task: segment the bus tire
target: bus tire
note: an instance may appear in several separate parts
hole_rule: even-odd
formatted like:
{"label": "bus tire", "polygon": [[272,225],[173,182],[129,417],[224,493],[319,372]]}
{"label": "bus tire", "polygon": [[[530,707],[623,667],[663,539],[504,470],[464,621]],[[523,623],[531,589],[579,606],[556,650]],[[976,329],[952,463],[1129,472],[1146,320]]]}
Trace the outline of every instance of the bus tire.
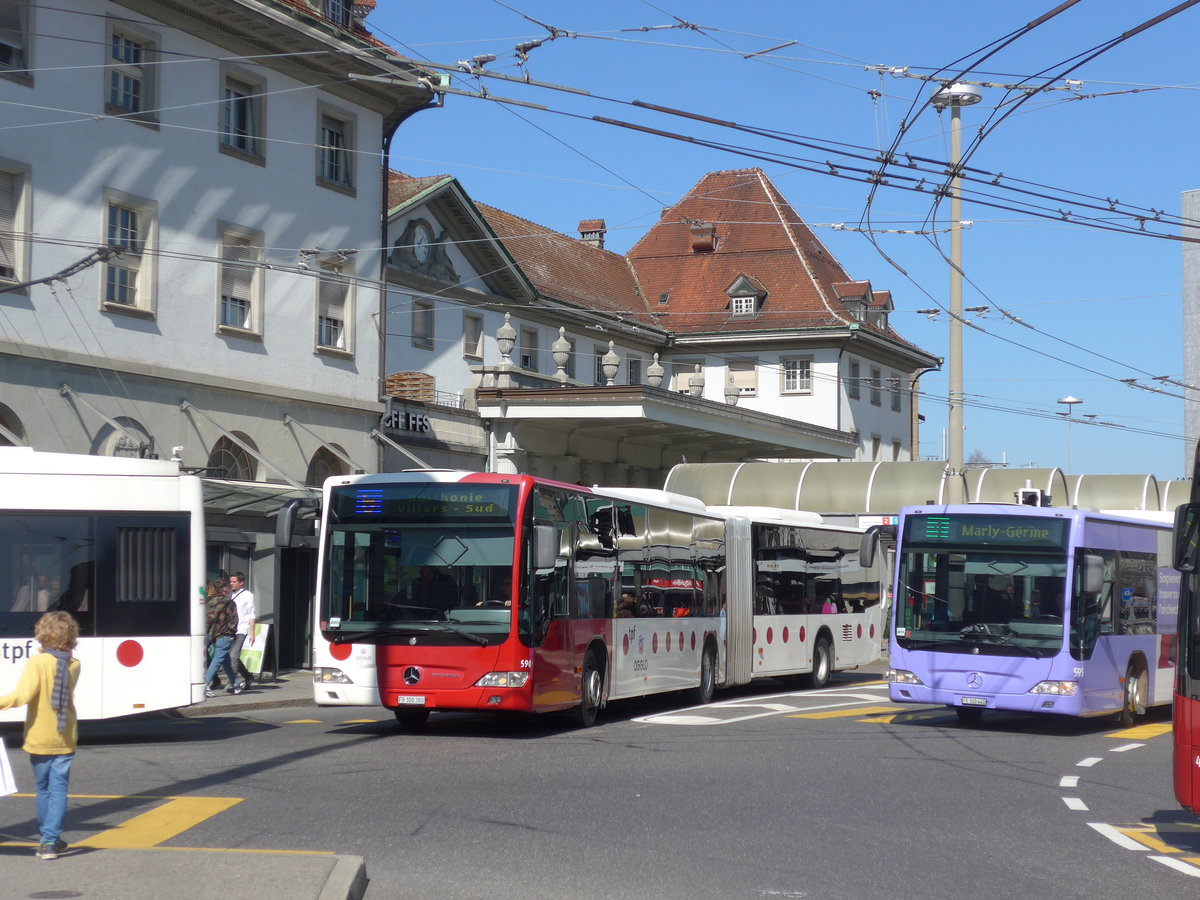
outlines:
{"label": "bus tire", "polygon": [[692,699],[695,705],[705,705],[712,702],[715,691],[716,669],[716,653],[711,643],[707,643],[702,652],[699,684],[692,691]]}
{"label": "bus tire", "polygon": [[1124,727],[1131,727],[1137,722],[1138,718],[1145,713],[1147,696],[1147,675],[1144,668],[1138,664],[1131,661],[1124,680],[1123,700],[1122,709],[1118,716],[1119,722]]}
{"label": "bus tire", "polygon": [[807,676],[807,685],[812,688],[822,688],[828,685],[833,668],[833,657],[831,645],[829,639],[826,635],[821,635],[817,640],[814,648],[812,672]]}
{"label": "bus tire", "polygon": [[427,708],[395,708],[394,713],[398,726],[403,729],[419,728],[425,724],[429,717],[431,711]]}
{"label": "bus tire", "polygon": [[582,727],[590,727],[595,724],[602,700],[603,682],[603,671],[595,650],[588,650],[585,659],[582,676],[580,693],[581,697],[579,705],[576,709],[575,716],[577,723]]}

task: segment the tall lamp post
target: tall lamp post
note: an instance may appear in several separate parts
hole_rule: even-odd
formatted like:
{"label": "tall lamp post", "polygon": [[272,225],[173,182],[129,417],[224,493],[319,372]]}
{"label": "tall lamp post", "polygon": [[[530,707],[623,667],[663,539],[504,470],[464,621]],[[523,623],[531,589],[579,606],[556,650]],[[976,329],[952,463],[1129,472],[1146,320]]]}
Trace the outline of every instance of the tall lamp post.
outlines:
{"label": "tall lamp post", "polygon": [[1068,455],[1067,474],[1071,474],[1072,470],[1072,445],[1071,434],[1072,412],[1073,406],[1083,402],[1084,401],[1071,395],[1057,399],[1057,403],[1066,405],[1067,409],[1066,413],[1058,413],[1066,417],[1068,434]]}
{"label": "tall lamp post", "polygon": [[947,498],[950,503],[965,503],[963,438],[962,303],[962,252],[960,178],[961,134],[960,112],[962,107],[974,105],[983,99],[979,89],[967,84],[955,83],[942,87],[930,100],[936,108],[951,110],[950,209],[950,268],[949,312],[950,324],[948,367],[949,387],[948,396],[948,468],[950,477],[947,486]]}

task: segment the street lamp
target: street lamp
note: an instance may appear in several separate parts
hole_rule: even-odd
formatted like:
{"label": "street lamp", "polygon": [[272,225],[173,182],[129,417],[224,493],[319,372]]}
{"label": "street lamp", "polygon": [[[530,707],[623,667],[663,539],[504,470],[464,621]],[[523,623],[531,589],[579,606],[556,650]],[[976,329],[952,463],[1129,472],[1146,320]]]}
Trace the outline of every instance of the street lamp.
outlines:
{"label": "street lamp", "polygon": [[1073,406],[1083,402],[1084,401],[1071,395],[1069,395],[1063,398],[1059,398],[1056,402],[1067,406],[1067,413],[1057,413],[1066,417],[1068,428],[1068,457],[1067,474],[1070,474],[1072,469],[1072,452],[1071,433],[1072,411]]}
{"label": "street lamp", "polygon": [[951,112],[950,207],[950,274],[949,309],[950,327],[948,369],[949,384],[948,397],[948,466],[950,478],[947,487],[948,500],[952,503],[965,503],[963,441],[962,302],[962,253],[960,177],[961,137],[960,111],[962,107],[974,105],[982,99],[980,91],[973,86],[961,82],[942,87],[930,100],[938,110],[949,108]]}

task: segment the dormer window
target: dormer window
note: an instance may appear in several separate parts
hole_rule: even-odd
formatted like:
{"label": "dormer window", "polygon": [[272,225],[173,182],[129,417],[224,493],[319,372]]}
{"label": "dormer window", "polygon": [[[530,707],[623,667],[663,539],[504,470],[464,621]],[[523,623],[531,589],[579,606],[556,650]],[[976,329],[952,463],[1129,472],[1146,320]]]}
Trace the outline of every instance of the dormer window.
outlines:
{"label": "dormer window", "polygon": [[716,244],[715,225],[703,222],[695,222],[690,225],[691,239],[691,248],[694,253],[714,252]]}
{"label": "dormer window", "polygon": [[731,317],[747,317],[754,316],[760,311],[767,295],[765,287],[756,279],[751,276],[740,274],[725,292],[730,299],[729,306]]}

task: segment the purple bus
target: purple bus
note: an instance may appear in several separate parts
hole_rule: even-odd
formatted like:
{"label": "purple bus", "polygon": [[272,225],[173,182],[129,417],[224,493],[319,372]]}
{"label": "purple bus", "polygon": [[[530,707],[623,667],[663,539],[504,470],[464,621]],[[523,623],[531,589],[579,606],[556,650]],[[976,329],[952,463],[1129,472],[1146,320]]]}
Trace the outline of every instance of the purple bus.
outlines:
{"label": "purple bus", "polygon": [[889,681],[890,700],[902,703],[943,704],[953,708],[964,721],[978,719],[986,709],[1085,717],[1115,714],[1128,726],[1150,706],[1171,703],[1174,668],[1174,643],[1179,597],[1179,575],[1172,565],[1172,533],[1167,514],[1111,514],[1075,509],[997,504],[905,507],[898,520]]}

